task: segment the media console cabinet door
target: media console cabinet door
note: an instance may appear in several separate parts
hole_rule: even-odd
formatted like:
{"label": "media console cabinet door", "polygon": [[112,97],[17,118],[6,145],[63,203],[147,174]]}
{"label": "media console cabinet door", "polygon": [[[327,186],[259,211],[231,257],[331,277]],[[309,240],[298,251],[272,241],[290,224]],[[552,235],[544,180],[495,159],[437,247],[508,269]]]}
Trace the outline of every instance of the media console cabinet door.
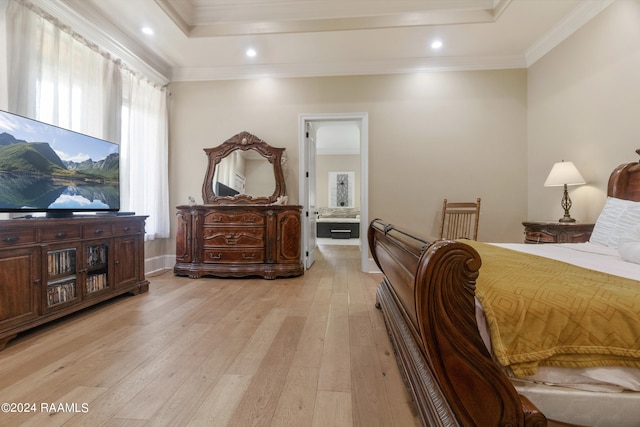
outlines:
{"label": "media console cabinet door", "polygon": [[138,239],[135,235],[128,237],[122,237],[114,239],[114,248],[113,252],[114,258],[114,284],[116,288],[120,288],[130,284],[134,283],[138,280],[139,272],[137,259],[139,260]]}
{"label": "media console cabinet door", "polygon": [[39,267],[40,263],[40,248],[30,248],[0,250],[0,332],[38,317],[40,313],[40,290],[41,280]]}

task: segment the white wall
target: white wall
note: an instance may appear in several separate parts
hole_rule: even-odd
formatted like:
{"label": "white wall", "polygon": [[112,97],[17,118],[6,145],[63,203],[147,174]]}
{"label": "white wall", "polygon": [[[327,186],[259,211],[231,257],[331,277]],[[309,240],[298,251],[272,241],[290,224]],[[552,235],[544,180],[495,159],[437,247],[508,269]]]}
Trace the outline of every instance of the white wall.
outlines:
{"label": "white wall", "polygon": [[560,206],[561,188],[556,187],[544,188],[543,183],[553,163],[563,160],[572,160],[589,184],[569,189],[573,204],[571,216],[583,222],[595,222],[605,200],[608,176],[617,165],[639,160],[634,152],[640,145],[640,0],[618,0],[528,69],[528,218],[532,220],[561,218],[563,212]]}
{"label": "white wall", "polygon": [[502,70],[495,71],[451,72],[370,76],[194,82],[173,83],[171,87],[170,156],[171,205],[186,204],[189,194],[201,202],[201,189],[207,162],[202,148],[215,146],[244,129],[273,145],[286,148],[288,156],[287,193],[291,203],[298,203],[298,122],[300,114],[367,112],[369,119],[369,216],[395,223],[426,237],[435,237],[438,229],[438,217],[443,199],[468,200],[483,199],[479,239],[495,241],[522,241],[522,221],[526,215],[526,70]]}
{"label": "white wall", "polygon": [[316,155],[316,204],[318,208],[328,207],[329,203],[328,176],[330,172],[350,171],[354,172],[355,181],[354,184],[354,208],[360,209],[360,155],[354,155],[341,154],[337,155]]}

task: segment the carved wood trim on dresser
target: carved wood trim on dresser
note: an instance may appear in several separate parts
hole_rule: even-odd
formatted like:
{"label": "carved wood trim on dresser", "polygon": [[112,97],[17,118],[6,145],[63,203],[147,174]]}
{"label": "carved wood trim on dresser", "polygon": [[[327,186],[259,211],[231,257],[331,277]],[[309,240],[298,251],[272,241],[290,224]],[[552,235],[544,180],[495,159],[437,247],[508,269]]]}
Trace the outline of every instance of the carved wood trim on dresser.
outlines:
{"label": "carved wood trim on dresser", "polygon": [[198,206],[177,206],[176,261],[174,268],[174,274],[198,278],[204,276],[236,277],[251,276],[261,276],[266,279],[303,275],[304,269],[301,259],[301,206],[295,205],[198,205]]}
{"label": "carved wood trim on dresser", "polygon": [[588,242],[594,227],[594,223],[562,223],[550,221],[522,221],[524,227],[525,243],[541,244],[542,243],[579,243]]}

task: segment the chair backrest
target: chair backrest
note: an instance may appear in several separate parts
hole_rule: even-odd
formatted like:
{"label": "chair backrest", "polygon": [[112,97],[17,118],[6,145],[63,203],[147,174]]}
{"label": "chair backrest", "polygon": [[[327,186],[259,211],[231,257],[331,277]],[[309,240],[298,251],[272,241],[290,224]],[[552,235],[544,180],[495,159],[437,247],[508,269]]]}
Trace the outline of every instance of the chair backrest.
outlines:
{"label": "chair backrest", "polygon": [[440,233],[440,239],[454,239],[465,238],[473,240],[477,240],[478,227],[479,221],[481,200],[479,197],[476,202],[449,202],[445,198],[443,203]]}

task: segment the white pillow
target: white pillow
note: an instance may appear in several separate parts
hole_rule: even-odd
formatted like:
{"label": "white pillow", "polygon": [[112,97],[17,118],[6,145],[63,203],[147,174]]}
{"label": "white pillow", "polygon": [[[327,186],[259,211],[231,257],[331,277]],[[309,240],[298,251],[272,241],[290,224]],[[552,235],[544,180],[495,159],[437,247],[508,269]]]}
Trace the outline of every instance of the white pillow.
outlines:
{"label": "white pillow", "polygon": [[635,263],[640,264],[640,242],[627,242],[620,245],[619,250],[620,255],[624,260]]}
{"label": "white pillow", "polygon": [[618,250],[621,257],[625,260],[631,262],[640,264],[640,225],[637,225],[631,229],[629,234],[620,239]]}
{"label": "white pillow", "polygon": [[635,225],[640,224],[640,202],[626,200],[609,197],[595,225],[589,241],[601,245],[617,248],[621,237],[627,235]]}
{"label": "white pillow", "polygon": [[640,242],[640,228],[637,227],[640,225],[640,204],[634,204],[627,207],[619,219],[618,223],[615,230],[614,235],[617,240],[617,245],[624,241],[632,240],[633,241]]}

